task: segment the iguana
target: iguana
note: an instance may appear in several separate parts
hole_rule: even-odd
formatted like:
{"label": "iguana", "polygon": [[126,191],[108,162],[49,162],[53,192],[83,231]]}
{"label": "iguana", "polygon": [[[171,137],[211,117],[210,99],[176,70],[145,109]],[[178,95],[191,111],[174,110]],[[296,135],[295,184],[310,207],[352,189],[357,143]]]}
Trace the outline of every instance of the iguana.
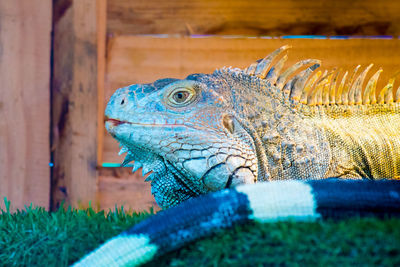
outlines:
{"label": "iguana", "polygon": [[313,59],[302,60],[282,72],[287,56],[278,57],[290,47],[283,46],[261,60],[257,61],[244,70],[233,68],[221,68],[210,74],[192,74],[182,80],[174,79],[162,79],[150,84],[138,84],[118,89],[111,98],[105,112],[107,131],[122,144],[121,153],[128,152],[123,164],[134,161],[134,171],[141,167],[144,175],[152,171],[146,180],[151,181],[152,191],[157,203],[163,208],[173,206],[189,198],[241,184],[250,184],[255,182],[294,179],[303,180],[333,177],[346,178],[400,178],[400,89],[393,98],[393,77],[376,97],[376,85],[381,69],[376,72],[364,86],[364,81],[373,64],[368,66],[358,75],[359,66],[350,74],[334,70],[322,72],[317,70],[321,61]]}
{"label": "iguana", "polygon": [[[315,72],[321,61],[312,59],[300,61],[282,72],[287,56],[275,59],[289,47],[284,46],[263,59],[252,64],[246,69],[222,68],[211,74],[193,74],[183,80],[171,79],[158,80],[151,84],[133,85],[117,90],[110,100],[106,110],[106,128],[122,145],[121,153],[128,152],[123,164],[135,160],[134,171],[142,166],[144,174],[153,171],[147,178],[152,184],[152,191],[158,204],[167,209],[145,220],[107,242],[78,262],[75,266],[134,266],[148,261],[154,257],[180,247],[194,239],[208,235],[219,229],[253,220],[264,222],[279,221],[289,218],[300,221],[344,217],[353,215],[400,216],[400,182],[395,180],[370,181],[382,178],[399,178],[400,171],[400,89],[393,98],[393,77],[376,98],[375,89],[381,68],[363,85],[371,64],[357,76],[359,65],[351,75],[346,72],[341,76],[339,71]],[[352,179],[323,179],[332,177]]]}

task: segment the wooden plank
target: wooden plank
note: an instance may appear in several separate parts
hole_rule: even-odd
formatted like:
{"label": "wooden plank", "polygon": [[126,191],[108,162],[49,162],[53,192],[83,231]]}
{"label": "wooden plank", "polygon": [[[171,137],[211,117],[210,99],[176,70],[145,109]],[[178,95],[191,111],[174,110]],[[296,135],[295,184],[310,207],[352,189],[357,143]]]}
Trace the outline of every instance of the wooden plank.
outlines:
{"label": "wooden plank", "polygon": [[[52,95],[52,109],[53,141],[52,145],[54,162],[52,186],[53,208],[57,207],[63,199],[66,204],[86,206],[90,200],[95,204],[97,188],[97,173],[96,169],[97,149],[97,97],[98,73],[97,64],[98,54],[97,31],[98,27],[97,20],[99,1],[85,0],[74,0],[69,2],[54,25],[54,57]],[[58,3],[63,4],[67,1],[55,1],[55,11]]]}
{"label": "wooden plank", "polygon": [[125,210],[132,209],[130,210],[140,211],[147,210],[152,207],[159,209],[151,193],[150,183],[145,183],[140,171],[133,174],[130,173],[130,169],[126,168],[104,168],[100,170],[99,181],[98,198],[99,208],[105,210],[114,210],[115,206],[123,206]]}
{"label": "wooden plank", "polygon": [[[257,59],[261,58],[284,44],[289,44],[293,46],[289,53],[287,66],[301,59],[310,58],[317,58],[323,60],[323,67],[329,69],[336,67],[340,67],[344,69],[352,69],[358,64],[366,66],[373,61],[375,65],[370,72],[376,71],[381,65],[384,69],[378,86],[382,87],[384,82],[399,68],[400,56],[400,39],[386,40],[356,39],[346,40],[319,40],[297,39],[293,40],[250,38],[157,38],[141,36],[120,36],[110,39],[107,54],[107,78],[105,92],[105,103],[116,89],[130,84],[152,82],[157,79],[168,77],[182,78],[192,73],[209,73],[218,68],[224,66],[246,67]],[[104,142],[103,162],[122,162],[123,156],[118,156],[118,144],[107,133]]]}
{"label": "wooden plank", "polygon": [[50,103],[49,105],[51,34],[52,12],[52,0],[34,0],[30,1],[16,0],[14,1],[0,1],[0,123],[0,207],[4,208],[3,197],[7,197],[11,202],[13,210],[32,204],[49,208],[50,178],[49,164],[50,160],[49,139]]}
{"label": "wooden plank", "polygon": [[237,0],[227,1],[194,0],[190,1],[184,0],[172,0],[168,1],[160,0],[147,1],[135,0],[131,1],[119,0],[109,0],[108,5],[108,21],[107,30],[109,34],[119,35],[130,34],[179,34],[183,35],[206,34],[269,36],[296,35],[400,35],[400,2],[388,0],[379,1],[369,0],[357,0],[349,1],[345,0],[329,1],[290,0],[258,1]]}
{"label": "wooden plank", "polygon": [[97,102],[98,108],[97,119],[97,163],[102,162],[103,143],[104,131],[103,127],[104,107],[104,93],[105,71],[106,47],[106,32],[107,14],[106,10],[107,4],[106,0],[98,0],[97,11],[97,71],[97,91],[98,89],[97,96],[98,94]]}

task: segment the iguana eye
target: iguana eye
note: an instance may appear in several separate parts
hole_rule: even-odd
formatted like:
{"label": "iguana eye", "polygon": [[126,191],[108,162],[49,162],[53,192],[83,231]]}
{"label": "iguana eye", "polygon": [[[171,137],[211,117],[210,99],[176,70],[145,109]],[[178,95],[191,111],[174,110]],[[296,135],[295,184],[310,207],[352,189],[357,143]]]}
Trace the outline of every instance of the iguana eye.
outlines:
{"label": "iguana eye", "polygon": [[173,100],[177,103],[182,103],[189,98],[190,94],[189,92],[185,91],[181,90],[183,91],[178,91],[173,94],[172,96]]}
{"label": "iguana eye", "polygon": [[188,80],[181,80],[170,84],[163,88],[162,100],[164,104],[170,107],[175,108],[183,108],[191,104],[199,99],[200,93],[200,87],[198,83],[194,81]]}
{"label": "iguana eye", "polygon": [[167,104],[173,107],[177,107],[177,108],[186,106],[191,103],[197,98],[195,97],[197,92],[192,88],[182,87],[178,87],[171,90],[166,99]]}

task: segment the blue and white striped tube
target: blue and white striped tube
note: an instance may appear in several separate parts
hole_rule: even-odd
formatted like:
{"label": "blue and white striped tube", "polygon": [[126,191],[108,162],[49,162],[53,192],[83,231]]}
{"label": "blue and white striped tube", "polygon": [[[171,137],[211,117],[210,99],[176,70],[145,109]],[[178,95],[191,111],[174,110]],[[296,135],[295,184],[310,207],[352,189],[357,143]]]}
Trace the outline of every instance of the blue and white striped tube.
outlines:
{"label": "blue and white striped tube", "polygon": [[111,239],[76,263],[75,266],[136,266],[149,261],[155,257],[179,248],[196,239],[213,234],[216,230],[251,221],[268,222],[283,221],[289,219],[300,221],[312,221],[322,218],[340,218],[354,216],[400,216],[400,181],[386,180],[375,181],[365,180],[345,180],[330,179],[326,180],[302,181],[291,180],[287,181],[278,181],[239,186],[233,189],[228,189],[191,199],[177,206],[161,212],[137,224],[127,231]]}

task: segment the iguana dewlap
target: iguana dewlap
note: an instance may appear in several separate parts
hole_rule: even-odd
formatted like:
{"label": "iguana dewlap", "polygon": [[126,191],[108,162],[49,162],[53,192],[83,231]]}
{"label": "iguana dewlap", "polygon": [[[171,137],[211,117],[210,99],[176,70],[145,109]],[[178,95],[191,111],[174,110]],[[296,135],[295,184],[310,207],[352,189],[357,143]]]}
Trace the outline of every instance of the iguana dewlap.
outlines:
{"label": "iguana dewlap", "polygon": [[143,174],[153,171],[146,180],[151,180],[153,194],[158,204],[164,208],[175,205],[193,196],[242,184],[285,179],[319,179],[331,177],[352,178],[396,178],[400,176],[400,89],[393,95],[393,79],[376,95],[376,85],[380,69],[367,80],[367,74],[373,65],[358,73],[359,65],[352,73],[336,71],[315,71],[320,65],[319,60],[303,60],[282,71],[287,56],[278,56],[289,47],[284,46],[263,59],[251,64],[246,70],[222,68],[211,74],[193,74],[182,80],[174,79],[162,79],[150,84],[138,84],[118,89],[111,98],[106,109],[106,128],[123,146],[121,152],[128,152],[124,164],[134,160],[134,171],[143,166]]}

